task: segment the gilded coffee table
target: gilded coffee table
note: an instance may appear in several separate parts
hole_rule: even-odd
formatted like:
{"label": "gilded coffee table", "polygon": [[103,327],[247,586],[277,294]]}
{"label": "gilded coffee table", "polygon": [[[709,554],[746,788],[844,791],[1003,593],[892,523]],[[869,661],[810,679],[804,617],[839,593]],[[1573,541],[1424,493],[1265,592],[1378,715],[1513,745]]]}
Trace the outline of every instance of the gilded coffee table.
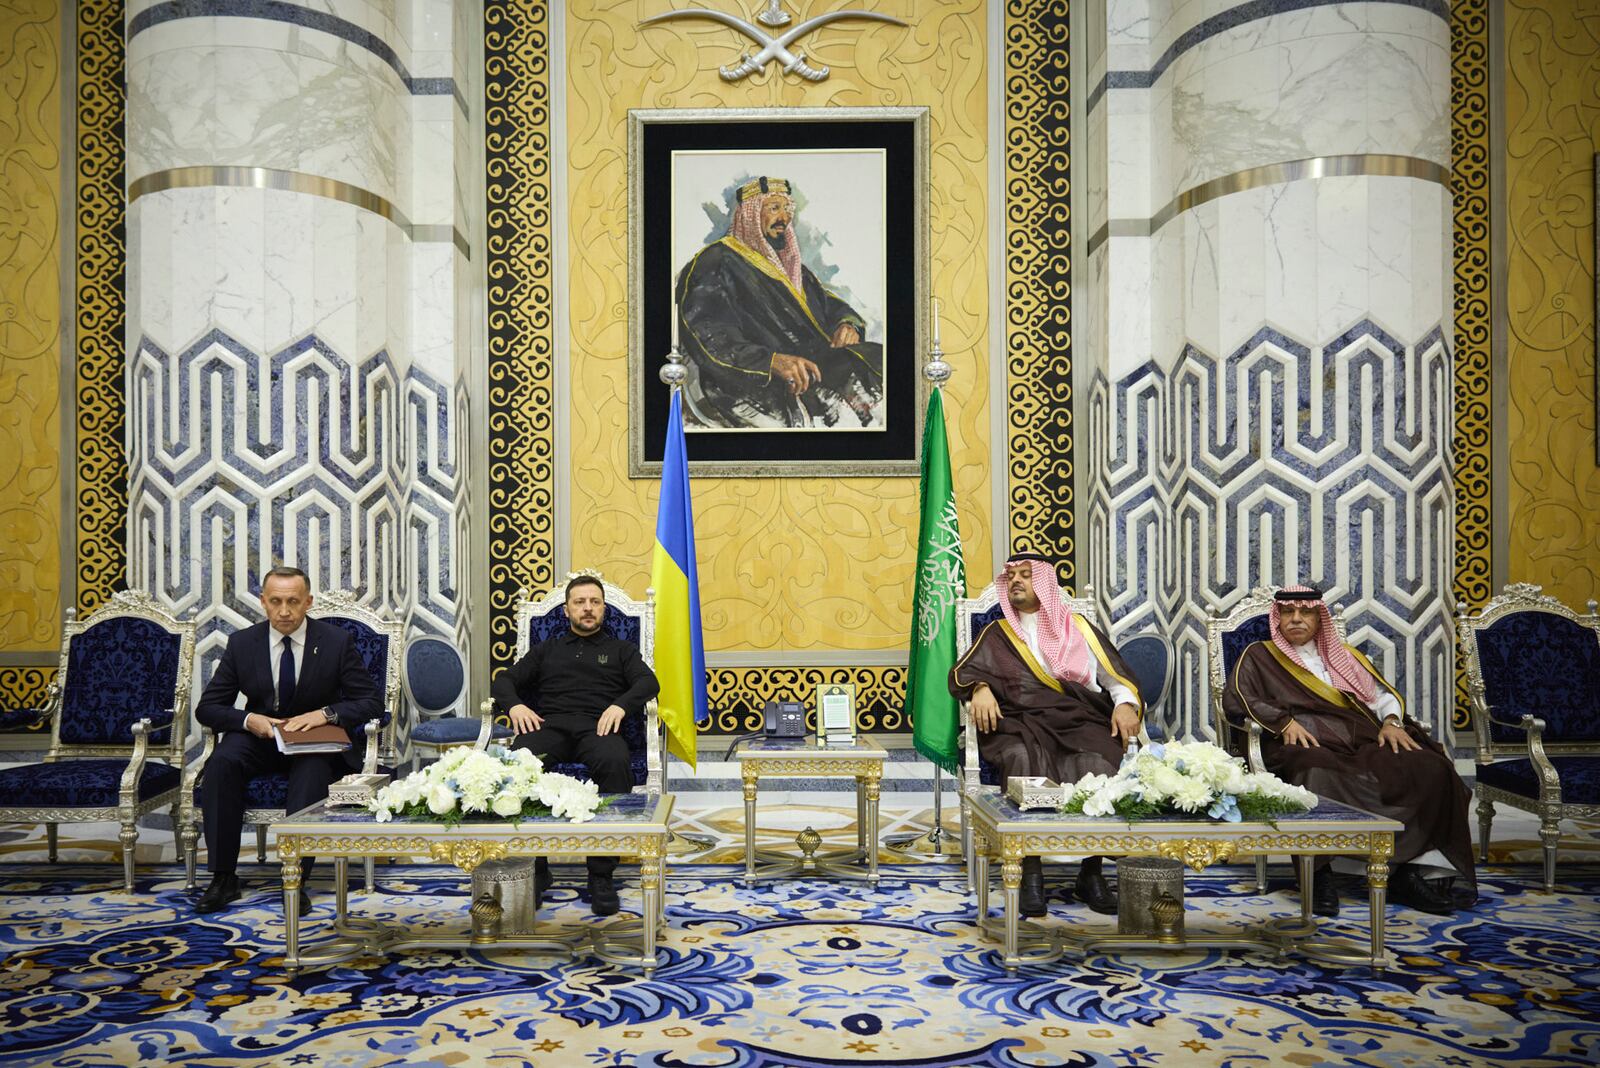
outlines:
{"label": "gilded coffee table", "polygon": [[[1338,963],[1368,965],[1379,971],[1387,964],[1383,926],[1389,861],[1401,823],[1321,798],[1313,812],[1262,822],[1229,823],[1189,818],[1164,818],[1136,821],[1017,809],[996,787],[985,787],[971,798],[969,810],[974,835],[978,922],[985,936],[1004,942],[1003,965],[1011,973],[1021,964],[1055,961],[1069,948],[1082,952],[1118,947],[1143,949],[1256,948],[1282,953],[1295,952]],[[1239,935],[1074,935],[1062,927],[1052,930],[1020,921],[1018,901],[1023,857],[1055,854],[1121,857],[1163,857],[1180,860],[1198,873],[1213,864],[1268,854],[1294,854],[1304,882],[1317,856],[1365,856],[1370,894],[1370,935],[1365,953],[1352,943],[1318,939],[1308,895],[1302,895],[1300,918],[1270,922],[1257,932]],[[989,913],[989,864],[1001,863],[1004,894],[1001,922],[996,926]]]}
{"label": "gilded coffee table", "polygon": [[[440,823],[399,819],[380,823],[362,809],[329,808],[323,801],[276,823],[277,853],[282,864],[287,944],[284,966],[290,970],[414,948],[498,948],[565,953],[575,958],[587,953],[611,963],[640,967],[648,977],[658,964],[656,949],[659,928],[664,925],[663,889],[671,794],[614,794],[593,821],[582,823],[550,818],[462,823],[452,828]],[[481,864],[493,860],[592,854],[638,857],[643,902],[640,919],[623,918],[601,926],[526,934],[501,934],[501,908],[493,897],[483,896],[469,905],[469,929],[431,933],[348,915],[347,865],[352,858],[412,856],[450,864],[469,874]],[[335,867],[335,938],[301,950],[299,912],[300,858],[332,859]]]}
{"label": "gilded coffee table", "polygon": [[[875,885],[879,880],[877,831],[880,790],[886,751],[870,737],[858,736],[854,746],[821,748],[810,738],[757,738],[736,753],[742,771],[745,814],[745,884],[755,880],[814,874],[863,879]],[[856,779],[858,848],[819,854],[815,852],[822,839],[809,827],[795,839],[803,852],[800,857],[755,848],[757,797],[761,776],[798,778],[847,777]],[[855,866],[865,860],[865,869]]]}

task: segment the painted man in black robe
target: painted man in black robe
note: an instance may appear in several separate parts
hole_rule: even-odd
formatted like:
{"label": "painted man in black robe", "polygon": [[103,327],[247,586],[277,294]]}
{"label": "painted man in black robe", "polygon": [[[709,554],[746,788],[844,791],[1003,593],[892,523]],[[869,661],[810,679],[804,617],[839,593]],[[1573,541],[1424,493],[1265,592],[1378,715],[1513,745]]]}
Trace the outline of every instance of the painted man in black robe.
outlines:
{"label": "painted man in black robe", "polygon": [[[968,704],[981,758],[997,768],[1001,778],[1041,776],[1067,785],[1087,774],[1113,775],[1121,764],[1125,748],[1138,734],[1144,710],[1130,669],[1105,633],[1071,610],[1061,598],[1053,566],[1041,556],[1020,553],[1009,560],[994,582],[1002,594],[1003,618],[988,625],[950,672],[950,693]],[[1072,896],[1099,913],[1116,913],[1116,899],[1103,877],[1101,857],[1089,857],[1080,866]],[[1020,907],[1026,917],[1046,914],[1040,857],[1024,859]]]}
{"label": "painted man in black robe", "polygon": [[788,181],[764,176],[740,186],[728,235],[702,249],[680,272],[675,287],[681,345],[693,372],[686,390],[691,416],[703,426],[719,428],[794,428],[877,429],[883,426],[884,360],[882,344],[863,340],[865,319],[802,264]]}
{"label": "painted man in black robe", "polygon": [[[1446,751],[1406,714],[1398,693],[1363,654],[1338,640],[1329,611],[1318,590],[1294,585],[1276,593],[1270,620],[1272,641],[1254,643],[1241,654],[1224,691],[1224,709],[1234,723],[1257,722],[1265,732],[1261,753],[1269,771],[1318,795],[1401,822],[1405,829],[1396,836],[1394,862],[1398,865],[1388,882],[1391,901],[1434,914],[1451,914],[1455,896],[1469,902],[1477,897],[1467,809],[1470,794]],[[1313,910],[1319,915],[1337,915],[1338,897],[1332,872],[1324,868],[1314,877]],[[1458,895],[1450,883],[1461,880]]]}

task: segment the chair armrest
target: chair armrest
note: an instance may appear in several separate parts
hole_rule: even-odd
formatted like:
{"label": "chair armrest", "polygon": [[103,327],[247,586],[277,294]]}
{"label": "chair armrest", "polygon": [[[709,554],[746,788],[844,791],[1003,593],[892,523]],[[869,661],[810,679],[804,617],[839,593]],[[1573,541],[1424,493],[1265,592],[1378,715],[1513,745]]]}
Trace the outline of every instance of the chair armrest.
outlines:
{"label": "chair armrest", "polygon": [[126,810],[136,803],[139,784],[147,757],[151,719],[145,718],[134,724],[132,731],[134,738],[133,752],[119,784],[119,796],[120,806]]}
{"label": "chair armrest", "polygon": [[669,755],[665,740],[665,726],[660,722],[658,699],[651,698],[646,704],[642,712],[645,718],[646,758],[646,782],[641,786],[635,786],[633,791],[653,795],[662,793],[666,779],[666,767]]}
{"label": "chair armrest", "polygon": [[367,721],[363,728],[366,738],[366,743],[362,771],[363,775],[373,775],[377,773],[379,754],[378,736],[380,728],[377,719]]}
{"label": "chair armrest", "polygon": [[1543,735],[1546,725],[1544,720],[1531,714],[1523,714],[1520,723],[1512,724],[1491,717],[1492,722],[1524,731],[1528,734],[1528,756],[1538,777],[1541,804],[1561,804],[1561,790],[1559,773],[1545,752],[1543,744]]}
{"label": "chair armrest", "polygon": [[0,718],[10,719],[14,717],[14,722],[5,723],[0,729],[11,730],[31,730],[48,725],[59,712],[62,696],[62,691],[59,683],[53,682],[48,685],[44,703],[36,708],[23,708],[7,709],[0,713]]}
{"label": "chair armrest", "polygon": [[485,751],[491,738],[494,722],[495,703],[493,698],[487,698],[479,704],[478,715],[480,722],[479,731],[473,747],[479,751]]}
{"label": "chair armrest", "polygon": [[153,728],[150,732],[148,741],[152,744],[161,745],[170,744],[174,732],[177,724],[176,718],[177,712],[176,707],[170,707],[163,711],[167,721],[164,726]]}
{"label": "chair armrest", "polygon": [[1487,717],[1492,724],[1529,733],[1531,741],[1534,736],[1542,736],[1545,726],[1544,720],[1531,714],[1525,714],[1517,721],[1506,720],[1496,716],[1491,712]]}
{"label": "chair armrest", "polygon": [[1263,729],[1259,723],[1252,719],[1248,724],[1247,763],[1249,768],[1253,773],[1265,770],[1264,759],[1261,748]]}
{"label": "chair armrest", "polygon": [[204,766],[217,745],[217,733],[210,727],[202,726],[202,748],[198,756],[188,763],[183,773],[181,799],[186,804],[192,803],[194,790],[197,784]]}
{"label": "chair armrest", "polygon": [[962,700],[959,704],[959,721],[963,734],[964,756],[961,771],[961,793],[968,795],[975,794],[980,787],[980,771],[976,728],[971,719],[969,702]]}

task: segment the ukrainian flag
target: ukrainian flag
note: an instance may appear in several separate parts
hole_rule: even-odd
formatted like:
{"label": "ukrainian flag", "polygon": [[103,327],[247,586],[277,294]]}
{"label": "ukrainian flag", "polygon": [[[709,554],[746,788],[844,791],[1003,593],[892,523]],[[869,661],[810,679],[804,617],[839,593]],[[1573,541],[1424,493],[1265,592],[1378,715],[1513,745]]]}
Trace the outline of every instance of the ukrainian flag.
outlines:
{"label": "ukrainian flag", "polygon": [[667,749],[694,768],[696,760],[697,725],[709,719],[703,640],[701,628],[692,512],[680,394],[673,390],[664,454],[660,500],[651,578],[656,598],[654,669],[660,683],[659,714],[667,733]]}

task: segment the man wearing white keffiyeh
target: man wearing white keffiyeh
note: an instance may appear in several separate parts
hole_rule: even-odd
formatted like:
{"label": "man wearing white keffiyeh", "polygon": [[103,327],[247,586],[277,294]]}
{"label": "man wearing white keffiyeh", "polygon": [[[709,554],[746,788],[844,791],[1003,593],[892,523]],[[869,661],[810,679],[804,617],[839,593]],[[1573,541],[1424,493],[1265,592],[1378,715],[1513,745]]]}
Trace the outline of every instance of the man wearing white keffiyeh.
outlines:
{"label": "man wearing white keffiyeh", "polygon": [[[1053,566],[1042,556],[1026,553],[1013,555],[995,580],[1005,617],[988,625],[950,673],[950,693],[968,702],[981,758],[996,767],[1001,777],[1040,776],[1071,784],[1086,774],[1113,774],[1120,764],[1125,746],[1137,735],[1144,710],[1129,669],[1106,634],[1072,611],[1061,597]],[[1116,898],[1103,878],[1101,857],[1089,857],[1080,866],[1072,896],[1097,912],[1116,913]],[[1041,858],[1037,856],[1024,858],[1020,908],[1025,916],[1046,914]]]}
{"label": "man wearing white keffiyeh", "polygon": [[[1452,878],[1458,881],[1461,898],[1476,898],[1467,809],[1469,793],[1448,756],[1405,712],[1399,696],[1364,655],[1338,639],[1330,612],[1319,592],[1303,585],[1279,589],[1270,610],[1271,641],[1252,644],[1239,657],[1224,693],[1224,709],[1236,724],[1256,720],[1266,733],[1262,751],[1268,770],[1319,795],[1402,822],[1406,828],[1396,837],[1395,860],[1398,864],[1389,884],[1391,901],[1434,914],[1450,914],[1454,909]],[[1338,894],[1331,870],[1316,874],[1311,893],[1316,914],[1337,915]]]}

